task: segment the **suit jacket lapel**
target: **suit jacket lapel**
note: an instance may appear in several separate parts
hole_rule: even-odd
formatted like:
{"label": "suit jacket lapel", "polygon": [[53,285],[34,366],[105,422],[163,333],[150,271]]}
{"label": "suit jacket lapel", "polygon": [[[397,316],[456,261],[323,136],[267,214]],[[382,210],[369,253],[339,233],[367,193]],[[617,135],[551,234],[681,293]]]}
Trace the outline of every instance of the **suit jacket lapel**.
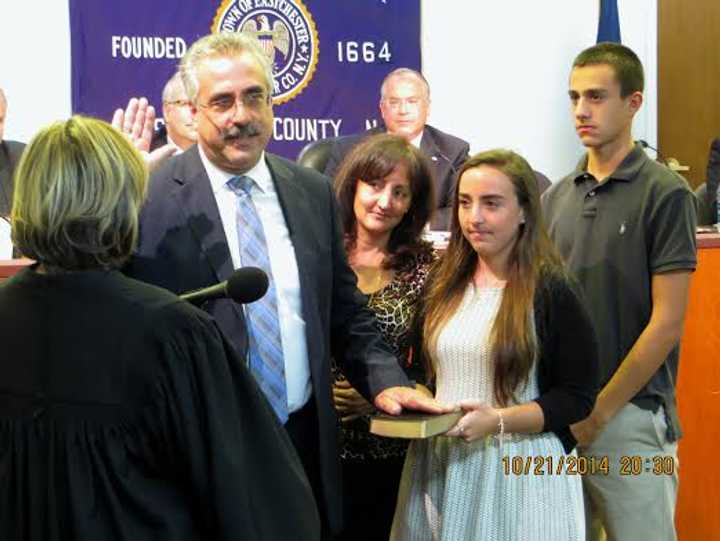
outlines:
{"label": "suit jacket lapel", "polygon": [[12,159],[6,144],[4,141],[0,141],[0,216],[9,215],[12,207],[13,189],[13,181],[11,167]]}
{"label": "suit jacket lapel", "polygon": [[275,156],[266,153],[266,158],[273,180],[291,240],[295,251],[299,269],[303,268],[302,258],[305,250],[309,248],[307,235],[303,234],[303,224],[313,215],[306,194],[292,170]]}
{"label": "suit jacket lapel", "polygon": [[426,125],[424,129],[420,149],[427,156],[433,172],[436,190],[436,196],[438,204],[445,204],[443,195],[448,188],[447,184],[448,178],[453,168],[450,158],[441,151],[433,134]]}
{"label": "suit jacket lapel", "polygon": [[170,192],[170,196],[176,198],[178,211],[184,214],[185,221],[195,237],[200,248],[206,257],[216,276],[218,282],[225,280],[233,273],[233,265],[216,200],[211,187],[210,181],[201,160],[197,146],[193,146],[177,158],[178,162],[173,175],[173,186]]}
{"label": "suit jacket lapel", "polygon": [[301,185],[302,179],[297,177],[294,171],[274,155],[266,153],[266,159],[270,169],[293,247],[297,264],[303,317],[306,324],[307,345],[312,377],[316,381],[319,374],[315,372],[324,354],[321,340],[316,339],[323,331],[317,327],[318,319],[316,315],[318,311],[318,296],[315,283],[316,276],[311,275],[316,264],[317,251],[314,238],[309,234],[308,220],[314,220],[315,215],[305,190]]}
{"label": "suit jacket lapel", "polygon": [[426,126],[423,131],[423,134],[421,140],[420,148],[424,153],[433,163],[433,165],[436,165],[437,160],[443,158],[438,158],[439,149],[436,142],[434,138]]}

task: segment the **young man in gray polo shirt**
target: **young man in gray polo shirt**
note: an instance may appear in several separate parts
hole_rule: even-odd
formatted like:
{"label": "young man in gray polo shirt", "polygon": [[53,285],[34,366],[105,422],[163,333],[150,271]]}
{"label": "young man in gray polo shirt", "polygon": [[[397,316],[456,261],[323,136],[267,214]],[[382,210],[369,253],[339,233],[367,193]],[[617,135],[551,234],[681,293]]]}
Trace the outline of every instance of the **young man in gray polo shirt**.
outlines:
{"label": "young man in gray polo shirt", "polygon": [[643,102],[643,68],[633,51],[618,44],[602,43],[583,51],[575,60],[571,71],[569,96],[577,134],[588,152],[574,171],[544,194],[543,207],[551,236],[583,288],[596,329],[600,349],[601,391],[591,416],[571,427],[581,454],[607,460],[609,471],[583,477],[589,540],[600,539],[603,528],[609,540],[675,540],[674,513],[677,489],[677,440],[680,434],[675,402],[678,350],[686,309],[690,274],[696,266],[695,228],[696,210],[694,198],[684,179],[647,157],[640,145],[633,143],[631,132],[633,118]]}

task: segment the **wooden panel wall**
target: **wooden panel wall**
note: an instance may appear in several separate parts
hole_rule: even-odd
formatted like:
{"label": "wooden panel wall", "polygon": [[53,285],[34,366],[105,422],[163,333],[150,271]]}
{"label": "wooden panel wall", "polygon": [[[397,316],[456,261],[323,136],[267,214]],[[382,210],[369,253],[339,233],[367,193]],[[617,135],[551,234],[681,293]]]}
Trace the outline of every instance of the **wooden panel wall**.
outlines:
{"label": "wooden panel wall", "polygon": [[678,410],[684,434],[679,443],[679,492],[676,513],[676,527],[680,541],[703,541],[720,539],[720,471],[717,455],[720,438],[720,283],[720,235],[704,236],[699,237],[698,266],[691,280],[689,303],[681,346],[677,392]]}
{"label": "wooden panel wall", "polygon": [[704,182],[709,145],[712,139],[720,136],[720,0],[658,0],[658,142],[661,152],[667,157],[675,157],[681,164],[690,166],[690,172],[683,173],[693,187]]}

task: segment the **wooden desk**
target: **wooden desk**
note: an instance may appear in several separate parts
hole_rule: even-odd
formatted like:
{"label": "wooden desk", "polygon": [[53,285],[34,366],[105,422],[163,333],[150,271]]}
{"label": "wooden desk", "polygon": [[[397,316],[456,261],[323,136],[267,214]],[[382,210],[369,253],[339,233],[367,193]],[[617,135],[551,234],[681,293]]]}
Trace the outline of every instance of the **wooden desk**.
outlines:
{"label": "wooden desk", "polygon": [[703,234],[698,236],[698,267],[692,278],[688,310],[681,347],[677,393],[679,414],[684,435],[679,444],[679,493],[676,514],[676,523],[679,541],[702,541],[720,538],[720,418],[720,234]]}

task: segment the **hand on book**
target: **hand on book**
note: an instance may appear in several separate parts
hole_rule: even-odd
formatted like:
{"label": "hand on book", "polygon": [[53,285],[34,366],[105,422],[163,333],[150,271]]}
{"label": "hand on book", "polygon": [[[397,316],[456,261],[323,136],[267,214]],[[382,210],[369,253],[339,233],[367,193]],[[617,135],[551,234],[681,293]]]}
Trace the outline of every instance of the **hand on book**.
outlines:
{"label": "hand on book", "polygon": [[341,418],[342,422],[349,422],[363,415],[374,413],[375,409],[368,401],[353,388],[347,380],[336,381],[333,387],[333,397],[335,408]]}
{"label": "hand on book", "polygon": [[415,389],[407,387],[398,386],[388,388],[384,390],[375,397],[374,404],[377,409],[385,413],[392,415],[398,415],[404,410],[409,410],[440,414],[452,412],[455,406],[443,404]]}
{"label": "hand on book", "polygon": [[496,434],[499,426],[499,414],[497,410],[489,405],[476,400],[463,400],[458,404],[465,413],[460,419],[455,426],[446,433],[446,436],[463,438],[466,442],[470,442],[486,436]]}

